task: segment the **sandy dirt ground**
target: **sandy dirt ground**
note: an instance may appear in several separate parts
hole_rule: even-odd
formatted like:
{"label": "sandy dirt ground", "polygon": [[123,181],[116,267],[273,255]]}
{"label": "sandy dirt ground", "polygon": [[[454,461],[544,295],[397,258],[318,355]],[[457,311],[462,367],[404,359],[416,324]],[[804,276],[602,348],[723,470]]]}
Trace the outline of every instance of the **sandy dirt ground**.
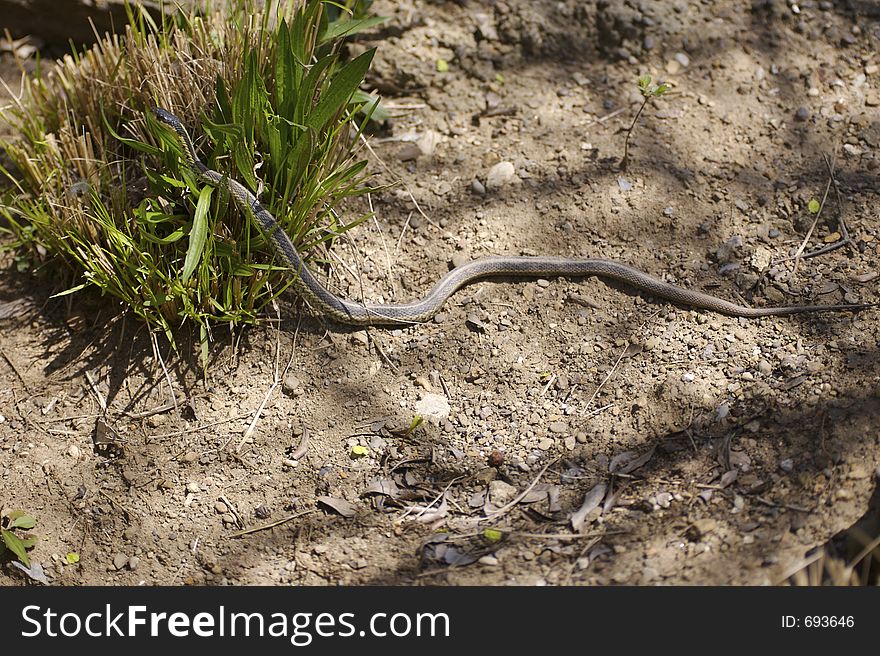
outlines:
{"label": "sandy dirt ground", "polygon": [[[108,300],[86,294],[58,299],[58,275],[21,272],[8,252],[0,272],[0,506],[26,510],[38,520],[33,556],[52,585],[108,584],[437,585],[773,584],[782,582],[819,547],[864,516],[875,520],[880,448],[880,310],[745,320],[682,308],[600,279],[504,280],[473,284],[455,295],[433,322],[408,328],[351,330],[311,316],[293,297],[283,300],[277,321],[242,330],[216,327],[208,371],[201,371],[190,339],[183,357],[153,349],[144,328]],[[878,302],[880,259],[880,10],[865,2],[529,2],[434,2],[375,2],[389,22],[351,47],[380,46],[368,85],[382,93],[394,116],[365,151],[376,183],[395,183],[368,198],[376,217],[338,245],[330,285],[348,297],[390,301],[417,298],[455,263],[486,254],[582,255],[618,259],[675,283],[750,304]],[[673,89],[647,106],[632,134],[628,170],[618,170],[626,131],[642,101],[635,80],[645,73]],[[818,257],[787,261],[814,226],[808,201],[821,198],[828,196],[805,250],[838,244]],[[0,569],[0,584],[23,585],[25,577],[7,562]],[[2,72],[14,91],[19,79],[7,55]]]}

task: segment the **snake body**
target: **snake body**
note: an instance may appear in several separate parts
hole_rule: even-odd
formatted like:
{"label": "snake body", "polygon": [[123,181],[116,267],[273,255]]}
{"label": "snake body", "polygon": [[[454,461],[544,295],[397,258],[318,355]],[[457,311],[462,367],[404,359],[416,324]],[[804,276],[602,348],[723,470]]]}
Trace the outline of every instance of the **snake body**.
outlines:
{"label": "snake body", "polygon": [[295,290],[318,312],[343,324],[362,325],[385,325],[419,323],[431,319],[453,293],[462,287],[479,279],[502,276],[525,277],[576,277],[597,276],[617,281],[660,298],[682,305],[740,317],[756,317],[830,311],[849,311],[861,309],[869,306],[854,304],[801,306],[750,307],[734,303],[705,293],[673,285],[640,270],[613,260],[589,258],[494,256],[477,259],[456,267],[443,276],[423,299],[411,303],[391,304],[374,304],[354,302],[340,298],[322,285],[305,264],[288,235],[282,229],[272,214],[262,206],[253,193],[241,184],[209,168],[200,160],[190,137],[180,120],[165,109],[157,107],[152,110],[157,119],[173,129],[180,141],[189,167],[206,183],[227,189],[238,207],[254,221],[272,243],[278,256],[293,272]]}

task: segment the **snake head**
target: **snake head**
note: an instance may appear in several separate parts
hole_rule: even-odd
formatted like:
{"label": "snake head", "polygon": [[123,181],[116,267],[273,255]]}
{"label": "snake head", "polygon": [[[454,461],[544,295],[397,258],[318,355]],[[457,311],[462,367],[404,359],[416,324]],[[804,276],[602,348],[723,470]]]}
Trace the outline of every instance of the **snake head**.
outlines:
{"label": "snake head", "polygon": [[161,107],[156,106],[151,108],[151,110],[157,119],[162,122],[176,129],[181,123],[178,118],[167,110]]}

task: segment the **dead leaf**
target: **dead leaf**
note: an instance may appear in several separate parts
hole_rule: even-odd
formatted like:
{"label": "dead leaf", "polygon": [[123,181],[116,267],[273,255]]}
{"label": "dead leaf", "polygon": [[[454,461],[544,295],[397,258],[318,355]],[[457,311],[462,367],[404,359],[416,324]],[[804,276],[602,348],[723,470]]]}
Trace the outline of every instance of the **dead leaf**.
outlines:
{"label": "dead leaf", "polygon": [[473,313],[469,313],[466,318],[466,325],[473,330],[485,332],[487,331],[487,326],[477,315]]}
{"label": "dead leaf", "polygon": [[31,561],[29,568],[18,561],[14,559],[11,564],[26,574],[30,578],[35,581],[48,585],[50,584],[50,582],[45,575],[44,571],[40,563]]}
{"label": "dead leaf", "polygon": [[124,444],[122,439],[116,431],[102,418],[98,418],[96,422],[93,437],[93,441],[96,453],[108,458],[116,458],[121,457],[124,453]]}
{"label": "dead leaf", "polygon": [[583,502],[580,508],[570,516],[570,521],[572,528],[575,532],[580,532],[586,518],[594,509],[598,508],[606,493],[607,487],[606,483],[598,483],[585,494]]}
{"label": "dead leaf", "polygon": [[547,490],[539,490],[533,488],[524,496],[520,499],[519,503],[528,504],[534,503],[545,500],[548,495]]}
{"label": "dead leaf", "polygon": [[654,446],[650,450],[640,455],[634,451],[629,451],[621,453],[614,457],[609,464],[608,471],[613,474],[628,474],[638,469],[648,462],[653,457],[655,450]]}
{"label": "dead leaf", "polygon": [[356,507],[350,502],[344,499],[327,496],[319,496],[317,499],[318,504],[325,506],[342,516],[348,518],[354,517],[356,514]]}
{"label": "dead leaf", "polygon": [[880,274],[876,271],[870,271],[865,273],[853,276],[853,280],[859,283],[866,283],[871,281],[877,278]]}
{"label": "dead leaf", "polygon": [[362,491],[362,496],[374,494],[387,496],[393,498],[397,498],[401,492],[393,479],[379,479],[377,478],[370,482],[366,490]]}
{"label": "dead leaf", "polygon": [[483,489],[473,493],[469,498],[468,503],[469,507],[474,508],[481,508],[485,503],[487,490]]}

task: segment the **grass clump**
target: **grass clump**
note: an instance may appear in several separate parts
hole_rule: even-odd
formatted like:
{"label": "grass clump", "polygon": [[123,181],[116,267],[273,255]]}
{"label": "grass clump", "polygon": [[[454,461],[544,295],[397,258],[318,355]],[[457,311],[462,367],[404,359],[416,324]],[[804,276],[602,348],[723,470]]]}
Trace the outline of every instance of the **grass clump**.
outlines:
{"label": "grass clump", "polygon": [[165,107],[183,120],[208,166],[242,182],[256,194],[305,255],[366,217],[343,223],[335,210],[344,199],[366,192],[365,161],[355,161],[359,121],[365,123],[377,103],[358,89],[372,60],[372,49],[347,61],[341,48],[344,38],[381,20],[364,15],[364,2],[326,4],[317,0],[269,3],[261,10],[250,0],[239,0],[225,9],[164,15],[160,22],[132,9],[124,33],[105,37],[88,50],[67,54],[48,74],[39,72],[25,82],[22,97],[1,112],[19,136],[2,144],[14,167],[0,170],[14,185],[0,205],[18,247],[25,249],[40,266],[66,265],[71,281],[64,295],[92,285],[113,296],[173,343],[176,327],[191,320],[201,327],[204,356],[211,322],[252,322],[266,305],[291,283],[291,273],[275,262],[272,245],[236,207],[226,191],[204,185],[187,166],[176,138],[151,115],[151,106]]}

